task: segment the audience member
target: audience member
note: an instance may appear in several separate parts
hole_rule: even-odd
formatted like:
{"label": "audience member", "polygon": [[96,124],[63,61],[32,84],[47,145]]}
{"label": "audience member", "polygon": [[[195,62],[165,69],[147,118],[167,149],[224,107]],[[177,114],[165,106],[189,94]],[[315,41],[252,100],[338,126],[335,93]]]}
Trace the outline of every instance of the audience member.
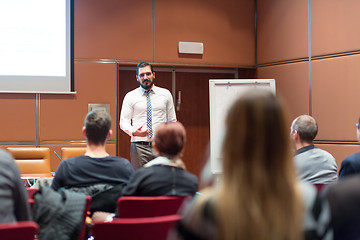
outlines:
{"label": "audience member", "polygon": [[[185,165],[181,159],[186,139],[186,130],[180,122],[168,122],[159,125],[155,133],[153,144],[153,149],[160,155],[146,164],[145,164],[143,168],[138,169],[132,177],[124,191],[124,195],[133,196],[194,196],[198,187],[198,181],[196,176],[190,173],[185,170]],[[92,219],[94,222],[103,221],[112,221],[112,218],[116,215],[109,212],[101,212],[99,211],[94,213]]]}
{"label": "audience member", "polygon": [[220,240],[239,239],[274,240],[285,239],[312,239],[331,239],[331,231],[327,232],[326,224],[329,219],[329,210],[326,202],[320,202],[315,187],[309,184],[298,184],[291,155],[289,134],[287,130],[287,124],[282,103],[270,92],[259,89],[254,89],[246,92],[237,100],[229,110],[226,122],[226,130],[223,145],[223,173],[222,178],[216,186],[203,191],[195,197],[193,203],[185,208],[183,219],[180,223],[174,236],[180,239],[216,239]]}
{"label": "audience member", "polygon": [[0,211],[0,223],[6,223],[20,221],[27,221],[31,220],[30,207],[28,201],[28,195],[24,186],[24,182],[21,180],[20,175],[18,168],[11,155],[5,151],[0,149],[0,200],[1,204]]}
{"label": "audience member", "polygon": [[308,115],[301,115],[294,120],[291,126],[291,137],[295,143],[296,151],[294,159],[298,175],[300,180],[306,182],[313,184],[328,184],[333,183],[337,181],[337,165],[335,160],[333,156],[329,153],[323,150],[316,147],[313,143],[313,141],[317,134],[318,130],[318,126],[314,118]]}
{"label": "audience member", "polygon": [[182,196],[195,195],[198,185],[197,177],[185,170],[185,165],[181,159],[186,139],[186,131],[182,124],[178,122],[170,122],[159,125],[155,133],[153,144],[153,148],[160,156],[145,164],[143,168],[137,170],[130,180],[124,192],[124,195],[141,196]]}
{"label": "audience member", "polygon": [[[360,152],[358,152],[347,157],[342,161],[339,173],[339,177],[340,179],[350,175],[357,174],[359,174],[360,172]],[[360,141],[360,117],[357,124],[356,122],[356,126],[357,140]]]}
{"label": "audience member", "polygon": [[360,175],[352,175],[340,181],[336,184],[332,185],[325,189],[325,193],[330,205],[331,213],[332,218],[331,223],[334,233],[334,240],[356,240],[360,239],[360,204],[359,206],[360,198]]}
{"label": "audience member", "polygon": [[[93,199],[91,206],[93,211],[97,210],[110,211],[104,207],[111,196],[111,209],[115,211],[117,197],[121,196],[123,188],[128,182],[134,170],[129,161],[123,158],[112,156],[107,153],[105,148],[106,140],[112,135],[111,126],[111,117],[106,111],[93,111],[88,113],[85,119],[85,125],[82,130],[87,139],[87,152],[83,155],[63,160],[60,164],[57,170],[53,181],[51,187],[55,190],[63,187],[74,191],[81,192],[90,195]],[[98,203],[100,207],[95,207]]]}

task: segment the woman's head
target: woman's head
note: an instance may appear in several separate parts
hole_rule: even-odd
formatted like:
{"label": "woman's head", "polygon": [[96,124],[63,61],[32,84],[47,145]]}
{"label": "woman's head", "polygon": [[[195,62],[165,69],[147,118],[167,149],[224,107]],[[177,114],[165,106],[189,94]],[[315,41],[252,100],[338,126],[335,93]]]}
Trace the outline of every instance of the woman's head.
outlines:
{"label": "woman's head", "polygon": [[[278,171],[280,165],[287,165],[290,155],[288,126],[284,111],[284,107],[282,103],[272,92],[261,89],[253,89],[246,92],[238,98],[229,110],[226,122],[226,133],[223,146],[224,162],[224,173],[236,171],[235,166],[241,167],[245,173],[254,174],[249,169],[255,171],[262,169]],[[245,172],[244,166],[247,168]]]}
{"label": "woman's head", "polygon": [[219,222],[218,239],[301,239],[302,207],[301,197],[298,192],[295,171],[290,150],[290,142],[289,127],[282,102],[271,92],[260,89],[254,89],[246,92],[239,97],[229,110],[226,122],[226,131],[223,146],[223,178],[220,184],[219,192],[216,196],[218,201],[216,207],[216,212]]}
{"label": "woman's head", "polygon": [[169,123],[164,123],[158,126],[155,133],[154,140],[155,148],[159,151],[160,155],[165,155],[171,157],[177,156],[180,152],[181,153],[184,147],[186,139],[186,132],[184,126],[179,122],[167,122]]}

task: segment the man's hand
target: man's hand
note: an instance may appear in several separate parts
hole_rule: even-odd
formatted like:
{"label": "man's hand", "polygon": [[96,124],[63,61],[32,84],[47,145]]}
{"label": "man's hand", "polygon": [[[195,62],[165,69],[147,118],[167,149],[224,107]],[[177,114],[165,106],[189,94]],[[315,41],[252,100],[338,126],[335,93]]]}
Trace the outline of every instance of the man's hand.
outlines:
{"label": "man's hand", "polygon": [[149,130],[147,127],[144,131],[142,128],[144,127],[142,126],[140,127],[131,134],[134,136],[145,137],[149,135]]}

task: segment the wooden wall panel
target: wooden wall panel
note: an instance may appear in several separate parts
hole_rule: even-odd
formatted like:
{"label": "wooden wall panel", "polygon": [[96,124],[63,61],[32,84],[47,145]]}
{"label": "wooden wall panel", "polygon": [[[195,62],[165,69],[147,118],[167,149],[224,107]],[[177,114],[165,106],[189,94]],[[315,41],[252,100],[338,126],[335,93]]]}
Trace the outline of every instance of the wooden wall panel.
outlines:
{"label": "wooden wall panel", "polygon": [[319,125],[319,129],[318,140],[356,140],[355,129],[355,124],[360,116],[359,103],[360,97],[359,93],[360,85],[360,55],[341,57],[336,58],[312,61],[312,82],[313,114]]}
{"label": "wooden wall panel", "polygon": [[84,140],[82,133],[82,128],[84,124],[84,119],[88,111],[88,103],[110,104],[110,110],[113,122],[112,124],[113,136],[111,140],[116,140],[116,91],[117,83],[116,64],[80,63],[75,63],[75,89],[78,93],[74,95],[51,95],[41,94],[41,122],[40,126],[41,132],[41,141],[55,141]]}
{"label": "wooden wall panel", "polygon": [[258,67],[258,79],[275,79],[276,89],[277,94],[284,99],[289,109],[290,117],[292,119],[302,114],[309,114],[309,93],[308,70],[308,62],[303,62],[297,63],[288,64],[266,67]]}
{"label": "wooden wall panel", "polygon": [[307,57],[308,55],[308,1],[300,0],[257,0],[258,12],[258,25],[257,29],[258,45],[258,63],[262,63],[293,59]]}
{"label": "wooden wall panel", "polygon": [[106,147],[106,151],[111,155],[116,156],[116,148],[117,148],[116,144],[107,144]]}
{"label": "wooden wall panel", "polygon": [[325,54],[356,50],[360,50],[360,33],[359,28],[360,16],[358,12],[360,8],[360,1],[356,0],[348,0],[344,1],[332,0],[317,0],[315,1],[311,1],[311,7],[312,49],[312,55],[321,55]]}
{"label": "wooden wall panel", "polygon": [[74,8],[75,22],[75,58],[88,59],[110,59],[133,60],[141,59],[151,61],[152,57],[152,1],[114,0],[98,1],[100,0],[76,0]]}
{"label": "wooden wall panel", "polygon": [[322,149],[331,153],[336,160],[338,168],[338,172],[339,172],[341,165],[342,161],[348,156],[352,154],[356,153],[360,151],[360,146],[355,144],[314,144],[318,147]]}
{"label": "wooden wall panel", "polygon": [[0,94],[0,103],[1,115],[0,122],[1,128],[0,141],[33,141],[35,145],[36,137],[36,100],[35,94]]}
{"label": "wooden wall panel", "polygon": [[[202,64],[235,65],[255,65],[255,27],[254,29],[255,18],[254,1],[244,1],[230,0],[222,1],[212,0],[202,1],[184,0],[180,2],[173,0],[162,1],[157,0],[155,3],[155,60],[158,62],[168,62]],[[200,56],[178,55],[178,41],[199,42],[204,42],[204,54]]]}

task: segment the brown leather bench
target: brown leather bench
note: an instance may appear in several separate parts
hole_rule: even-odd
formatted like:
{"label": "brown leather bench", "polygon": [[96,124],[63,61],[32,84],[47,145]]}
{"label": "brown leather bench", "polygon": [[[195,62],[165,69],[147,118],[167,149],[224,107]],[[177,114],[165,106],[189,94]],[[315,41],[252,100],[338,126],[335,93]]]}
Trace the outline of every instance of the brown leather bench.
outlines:
{"label": "brown leather bench", "polygon": [[7,149],[12,155],[20,171],[22,178],[35,178],[50,177],[52,176],[51,172],[50,155],[50,149],[44,147],[40,148],[30,147],[8,147]]}
{"label": "brown leather bench", "polygon": [[79,155],[84,155],[86,151],[86,147],[62,147],[61,150],[62,156],[62,160],[72,157],[81,156]]}

